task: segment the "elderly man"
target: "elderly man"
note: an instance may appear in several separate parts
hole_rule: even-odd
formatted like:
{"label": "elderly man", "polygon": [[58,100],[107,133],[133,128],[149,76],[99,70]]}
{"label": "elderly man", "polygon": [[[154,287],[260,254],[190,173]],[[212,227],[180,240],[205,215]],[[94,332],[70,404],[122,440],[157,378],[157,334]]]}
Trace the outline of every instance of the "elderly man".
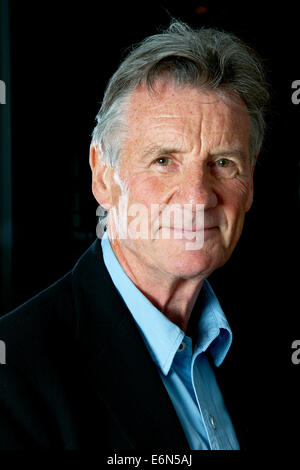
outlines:
{"label": "elderly man", "polygon": [[264,126],[263,113],[268,97],[261,65],[254,52],[232,35],[210,29],[193,30],[183,23],[173,22],[166,31],[148,38],[132,50],[109,82],[94,130],[90,153],[93,192],[102,213],[96,241],[80,259],[71,272],[34,298],[0,320],[0,336],[6,345],[7,364],[0,367],[0,448],[99,448],[105,450],[140,449],[197,450],[238,449],[242,447],[243,436],[238,424],[239,404],[235,403],[236,417],[231,413],[232,401],[236,401],[232,390],[225,401],[216,373],[227,355],[232,339],[230,326],[207,279],[210,274],[229,259],[240,237],[246,212],[250,209],[253,195],[253,171],[263,138]]}

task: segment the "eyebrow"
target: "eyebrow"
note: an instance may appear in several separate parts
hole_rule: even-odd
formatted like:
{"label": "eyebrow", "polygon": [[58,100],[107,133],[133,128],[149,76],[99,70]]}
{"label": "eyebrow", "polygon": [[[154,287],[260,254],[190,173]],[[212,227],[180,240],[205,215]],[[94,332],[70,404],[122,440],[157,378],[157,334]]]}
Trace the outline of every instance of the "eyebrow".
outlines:
{"label": "eyebrow", "polygon": [[239,149],[235,149],[229,150],[221,149],[219,150],[218,150],[210,152],[210,156],[233,156],[237,156],[245,160],[247,159],[247,156],[245,152]]}
{"label": "eyebrow", "polygon": [[174,147],[168,147],[154,146],[142,153],[142,154],[141,158],[144,159],[155,156],[163,155],[167,154],[182,153],[183,151],[184,150]]}

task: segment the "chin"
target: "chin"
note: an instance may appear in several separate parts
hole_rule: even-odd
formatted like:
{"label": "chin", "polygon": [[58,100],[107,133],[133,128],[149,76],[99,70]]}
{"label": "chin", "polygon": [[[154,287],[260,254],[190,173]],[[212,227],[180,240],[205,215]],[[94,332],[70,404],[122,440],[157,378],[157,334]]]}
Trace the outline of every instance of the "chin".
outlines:
{"label": "chin", "polygon": [[205,278],[209,276],[214,270],[223,265],[225,261],[219,256],[217,257],[210,253],[200,250],[196,250],[194,251],[186,251],[176,256],[172,259],[166,260],[168,265],[167,270],[177,277],[188,278],[201,277]]}

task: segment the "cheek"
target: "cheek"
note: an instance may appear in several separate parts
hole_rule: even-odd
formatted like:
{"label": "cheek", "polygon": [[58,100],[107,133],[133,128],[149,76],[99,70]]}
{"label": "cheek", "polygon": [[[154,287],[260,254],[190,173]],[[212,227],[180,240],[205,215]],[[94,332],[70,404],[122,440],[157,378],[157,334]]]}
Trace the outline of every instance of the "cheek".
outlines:
{"label": "cheek", "polygon": [[227,222],[226,237],[233,238],[239,237],[242,230],[244,224],[244,220],[247,209],[247,203],[249,199],[250,189],[250,185],[248,182],[235,180],[230,182],[223,191],[223,197],[221,202]]}
{"label": "cheek", "polygon": [[225,185],[224,184],[223,191],[220,193],[224,195],[222,199],[223,204],[232,214],[245,213],[247,208],[247,204],[249,199],[249,195],[251,194],[251,185],[249,179],[245,180],[232,180]]}
{"label": "cheek", "polygon": [[159,179],[155,176],[152,176],[140,174],[131,177],[128,181],[128,185],[130,188],[130,194],[129,198],[131,203],[138,202],[148,206],[153,203],[162,203],[165,195],[169,193],[169,188]]}

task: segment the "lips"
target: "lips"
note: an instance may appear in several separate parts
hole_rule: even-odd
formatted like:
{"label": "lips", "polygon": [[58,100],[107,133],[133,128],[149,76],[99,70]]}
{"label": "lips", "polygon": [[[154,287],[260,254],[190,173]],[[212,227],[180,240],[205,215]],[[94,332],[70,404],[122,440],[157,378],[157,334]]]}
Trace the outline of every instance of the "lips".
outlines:
{"label": "lips", "polygon": [[176,231],[189,232],[197,232],[206,231],[214,229],[216,229],[219,227],[216,225],[212,225],[210,226],[198,227],[194,227],[190,229],[186,229],[181,227],[160,227],[163,229],[167,229]]}
{"label": "lips", "polygon": [[191,230],[187,230],[183,228],[169,227],[161,227],[162,233],[165,233],[165,237],[169,238],[168,237],[168,233],[171,239],[187,240],[190,241],[195,239],[198,240],[203,240],[212,233],[216,230],[218,230],[218,226],[206,226],[203,228]]}

